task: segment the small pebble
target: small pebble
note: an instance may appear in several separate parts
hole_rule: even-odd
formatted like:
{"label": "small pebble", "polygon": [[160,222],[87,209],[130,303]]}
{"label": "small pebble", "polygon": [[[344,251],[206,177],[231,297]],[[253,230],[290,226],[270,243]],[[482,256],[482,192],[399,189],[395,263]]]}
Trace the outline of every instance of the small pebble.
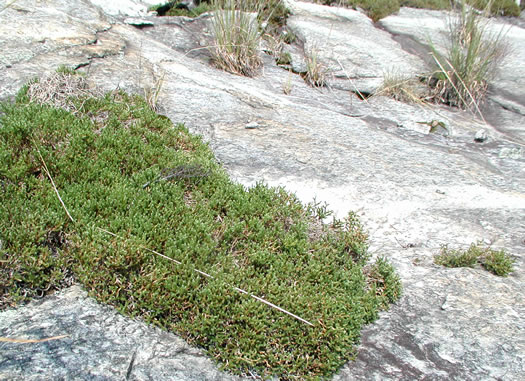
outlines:
{"label": "small pebble", "polygon": [[483,142],[487,140],[488,136],[487,137],[487,133],[484,129],[480,129],[482,130],[477,131],[475,135],[474,141],[477,142]]}
{"label": "small pebble", "polygon": [[256,122],[251,122],[247,124],[246,124],[245,128],[248,129],[255,129],[259,127],[259,124]]}

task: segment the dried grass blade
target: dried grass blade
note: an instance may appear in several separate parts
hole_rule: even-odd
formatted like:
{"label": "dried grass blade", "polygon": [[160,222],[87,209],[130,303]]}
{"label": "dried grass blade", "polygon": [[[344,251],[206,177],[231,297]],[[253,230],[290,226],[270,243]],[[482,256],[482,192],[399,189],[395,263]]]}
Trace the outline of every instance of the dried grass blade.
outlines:
{"label": "dried grass blade", "polygon": [[71,222],[75,223],[75,221],[69,212],[66,206],[61,197],[48,168],[45,161],[42,156],[40,151],[34,140],[33,139],[33,143],[38,153],[40,159],[44,167],[44,169],[46,173],[52,184],[54,190],[61,204],[67,215],[71,221]]}
{"label": "dried grass blade", "polygon": [[59,335],[61,336],[57,336],[41,339],[17,339],[2,337],[0,337],[0,342],[19,343],[39,343],[56,340],[62,339],[69,336],[70,335]]}

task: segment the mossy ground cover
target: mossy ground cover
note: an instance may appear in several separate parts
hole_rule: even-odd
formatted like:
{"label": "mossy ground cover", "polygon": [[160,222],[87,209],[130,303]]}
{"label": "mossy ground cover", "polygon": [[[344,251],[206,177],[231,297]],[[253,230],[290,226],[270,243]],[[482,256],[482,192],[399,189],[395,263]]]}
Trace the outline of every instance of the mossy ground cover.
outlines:
{"label": "mossy ground cover", "polygon": [[[316,379],[330,375],[354,355],[362,326],[371,322],[400,295],[400,283],[391,266],[383,258],[368,264],[367,238],[355,214],[325,225],[320,218],[326,216],[326,209],[301,204],[293,194],[261,184],[249,189],[231,181],[200,138],[190,135],[184,127],[154,113],[143,99],[117,92],[98,97],[71,99],[71,112],[30,101],[25,87],[14,102],[1,104],[0,131],[0,309],[6,308],[79,281],[97,300],[114,306],[127,315],[140,317],[153,324],[178,333],[188,341],[203,348],[226,369],[239,374],[256,373],[262,376],[278,375],[282,379]],[[311,322],[313,327],[232,288],[239,287]],[[179,264],[154,254],[152,250],[176,260]],[[202,276],[195,269],[207,272],[211,277]],[[72,216],[70,220],[60,199]]]}

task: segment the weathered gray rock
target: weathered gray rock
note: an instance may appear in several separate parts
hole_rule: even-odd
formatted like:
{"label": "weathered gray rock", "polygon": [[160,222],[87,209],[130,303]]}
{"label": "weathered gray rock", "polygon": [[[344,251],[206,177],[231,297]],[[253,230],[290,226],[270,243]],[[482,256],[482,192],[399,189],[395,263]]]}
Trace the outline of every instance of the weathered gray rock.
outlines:
{"label": "weathered gray rock", "polygon": [[105,380],[173,380],[181,381],[206,380],[238,380],[239,378],[218,371],[216,367],[200,350],[191,347],[182,340],[174,335],[121,315],[112,308],[98,304],[76,285],[67,290],[15,310],[3,312],[0,316],[0,337],[12,337],[26,339],[41,339],[67,335],[66,337],[39,343],[26,343],[0,342],[0,380],[39,380],[60,379]]}
{"label": "weathered gray rock", "polygon": [[488,138],[487,133],[485,130],[482,129],[475,133],[474,140],[477,142],[485,142],[487,139]]}
{"label": "weathered gray rock", "polygon": [[416,75],[425,69],[421,59],[407,52],[394,40],[390,34],[374,26],[372,21],[364,14],[356,10],[321,5],[297,1],[286,1],[293,14],[288,20],[287,25],[298,37],[305,44],[304,49],[307,54],[317,54],[321,62],[325,64],[332,75],[328,82],[333,87],[351,91],[358,91],[365,94],[371,94],[381,86],[384,76],[393,73],[401,75]]}
{"label": "weathered gray rock", "polygon": [[89,0],[90,3],[102,9],[104,13],[114,16],[124,16],[137,17],[144,16],[147,12],[148,7],[157,4],[162,3],[162,1],[152,0],[113,0],[109,1],[105,0]]}
{"label": "weathered gray rock", "polygon": [[[25,81],[55,69],[60,64],[82,67],[91,83],[107,90],[120,89],[142,94],[162,81],[158,107],[175,122],[185,122],[189,129],[204,136],[233,179],[248,185],[260,180],[296,191],[301,199],[327,201],[340,217],[352,209],[358,211],[370,232],[371,252],[391,259],[401,276],[406,292],[398,304],[365,329],[357,360],[342,368],[335,380],[489,379],[520,380],[525,372],[525,275],[525,170],[524,115],[491,102],[491,114],[503,117],[489,126],[465,112],[432,106],[408,105],[381,96],[362,101],[341,86],[316,90],[305,84],[302,78],[276,66],[272,57],[264,56],[264,70],[256,78],[245,78],[219,71],[209,64],[203,45],[207,42],[206,17],[195,21],[173,18],[159,20],[143,16],[155,25],[141,30],[123,23],[125,16],[108,16],[85,0],[49,0],[42,7],[29,0],[18,0],[17,7],[0,13],[0,41],[3,51],[0,73],[0,98],[10,97]],[[124,379],[136,348],[130,379],[229,379],[196,351],[186,347],[175,337],[116,314],[111,308],[98,306],[74,289],[15,310],[0,312],[0,336],[41,338],[69,333],[69,338],[38,344],[0,343],[0,379],[79,378]],[[481,269],[446,269],[433,264],[432,258],[442,244],[463,247],[480,240],[508,250],[516,258],[516,271],[507,278],[499,278]],[[318,30],[325,31],[332,22],[339,29],[348,23],[347,38],[354,32],[358,42],[365,37],[352,24],[366,25],[363,15],[300,5],[294,29],[313,41],[326,34],[314,34],[310,27],[314,21],[327,22]],[[411,40],[399,40],[369,24],[366,32],[390,42],[383,48],[412,61],[412,53],[403,53]],[[34,42],[38,33],[30,31],[30,25],[44,25],[49,50]],[[484,145],[473,142],[473,135],[483,127],[491,137]],[[450,135],[430,134],[431,126],[443,122]],[[292,86],[289,97],[282,92],[284,82]],[[21,25],[27,26],[19,42],[15,43]],[[381,61],[385,57],[379,53],[370,60]],[[374,75],[379,78],[380,66],[374,66]],[[69,20],[73,23],[69,30],[63,26]],[[522,98],[514,100],[519,110]],[[258,128],[245,128],[250,122]]]}

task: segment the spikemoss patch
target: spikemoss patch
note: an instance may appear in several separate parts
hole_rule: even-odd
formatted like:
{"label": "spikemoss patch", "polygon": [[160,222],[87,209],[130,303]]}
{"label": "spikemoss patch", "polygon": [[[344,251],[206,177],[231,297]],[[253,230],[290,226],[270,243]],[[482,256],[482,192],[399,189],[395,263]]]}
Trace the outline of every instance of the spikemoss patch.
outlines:
{"label": "spikemoss patch", "polygon": [[[12,104],[2,104],[0,122],[0,242],[0,307],[5,308],[65,286],[74,280],[81,283],[96,300],[113,305],[125,314],[138,317],[183,336],[187,341],[203,348],[226,369],[238,374],[258,374],[264,377],[277,376],[283,379],[317,379],[330,375],[355,355],[361,327],[375,319],[379,310],[385,309],[400,296],[400,282],[392,267],[382,259],[368,265],[367,237],[355,214],[325,225],[318,208],[301,204],[293,194],[261,184],[249,189],[232,182],[200,138],[190,135],[183,125],[172,125],[168,119],[155,114],[143,99],[117,92],[98,98],[69,99],[74,105],[68,111],[30,102],[27,86]],[[265,299],[311,322],[311,326],[237,291],[233,286]],[[56,189],[74,220],[69,219],[56,193]],[[172,258],[174,262],[154,254],[151,250]],[[196,269],[206,272],[212,277],[201,275]]]}
{"label": "spikemoss patch", "polygon": [[451,249],[446,246],[442,246],[439,254],[434,257],[435,263],[441,265],[454,268],[459,267],[473,267],[480,264],[488,271],[499,276],[506,276],[514,270],[513,266],[514,262],[513,258],[504,250],[496,250],[483,246],[480,242],[471,244],[468,249]]}

